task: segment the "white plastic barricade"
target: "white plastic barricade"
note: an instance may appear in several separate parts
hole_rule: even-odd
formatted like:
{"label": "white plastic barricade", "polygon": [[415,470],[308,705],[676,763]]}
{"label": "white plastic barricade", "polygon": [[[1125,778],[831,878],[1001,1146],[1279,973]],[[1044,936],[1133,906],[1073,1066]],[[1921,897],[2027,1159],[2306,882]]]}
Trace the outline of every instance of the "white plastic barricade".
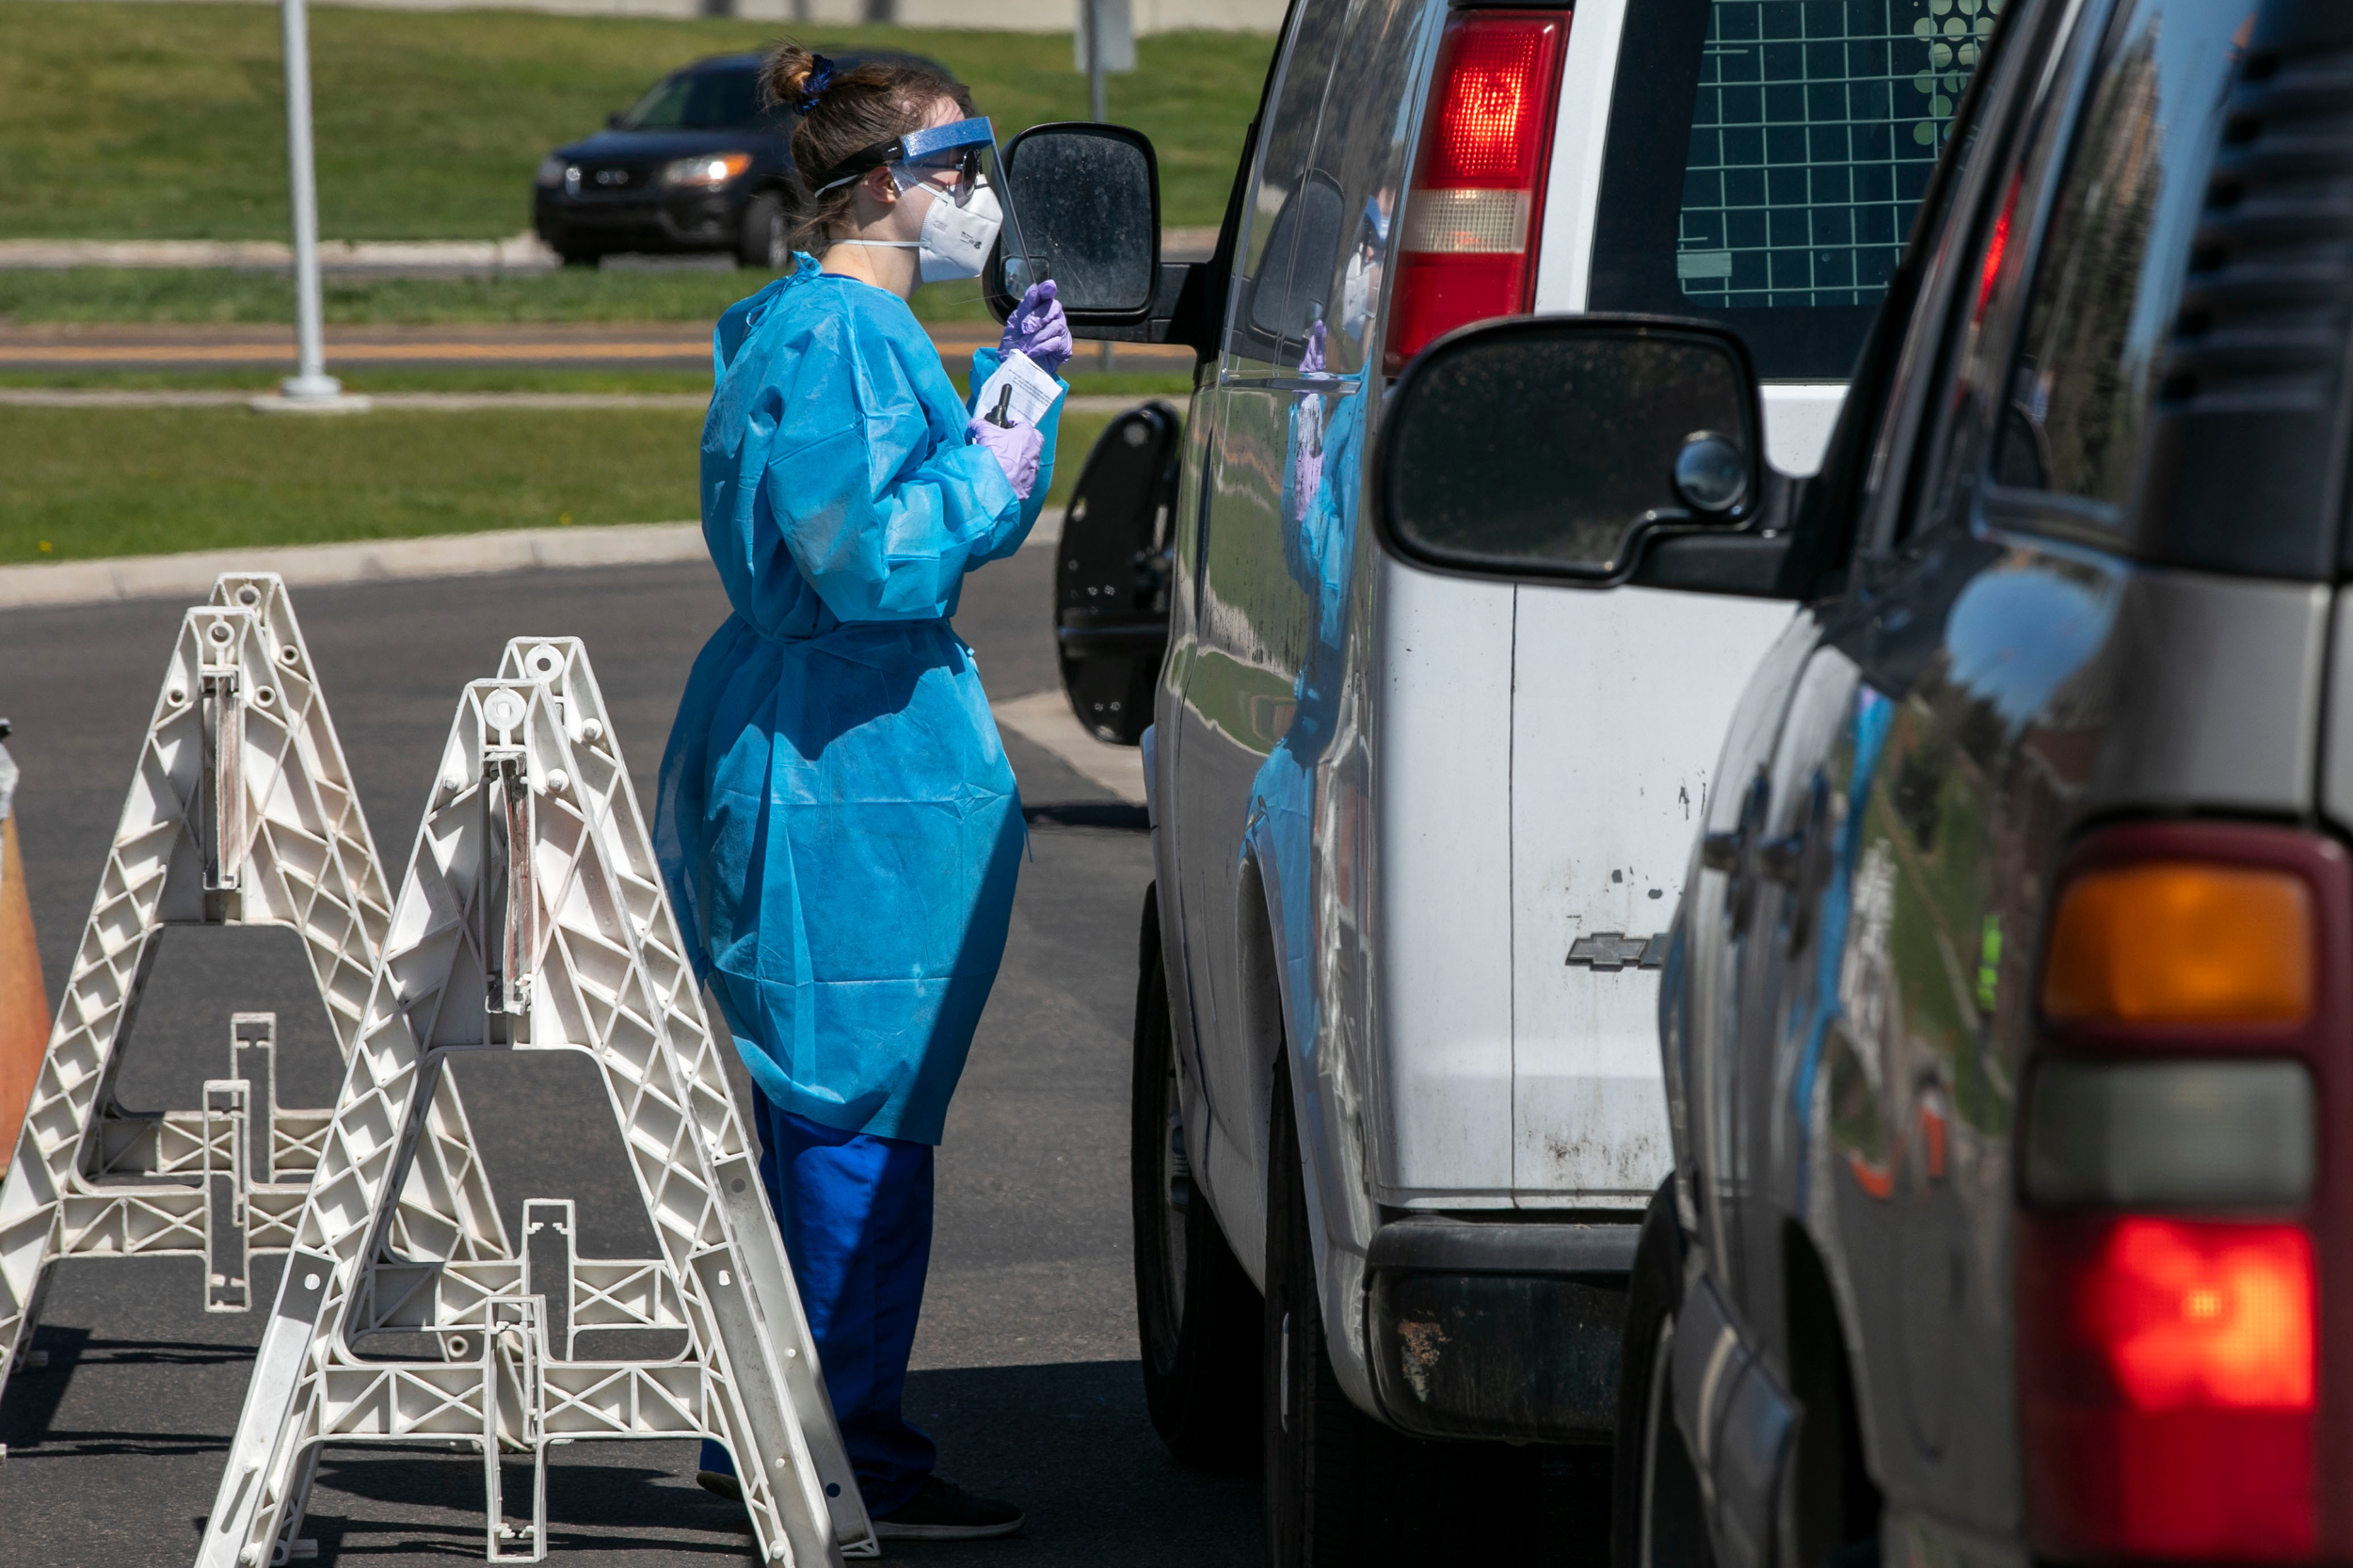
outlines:
{"label": "white plastic barricade", "polygon": [[[580,642],[552,637],[510,643],[499,678],[468,686],[442,754],[382,957],[197,1560],[206,1568],[256,1568],[291,1551],[321,1445],[455,1440],[484,1455],[489,1560],[539,1561],[546,1554],[546,1456],[551,1444],[594,1439],[716,1438],[733,1454],[761,1558],[808,1567],[877,1554],[762,1185],[655,865],[644,822]],[[599,1070],[659,1256],[623,1261],[579,1257],[569,1200],[529,1202],[523,1256],[511,1261],[393,1262],[370,1247],[419,1137],[415,1108],[446,1082],[451,1057],[479,1051],[584,1053]],[[685,1348],[657,1359],[575,1358],[580,1333],[617,1328],[684,1330]],[[431,1331],[446,1359],[408,1362],[360,1358],[348,1338],[367,1324]],[[508,1519],[500,1480],[500,1451],[529,1453],[535,1476],[528,1518]]]}
{"label": "white plastic barricade", "polygon": [[[163,928],[173,925],[284,925],[299,933],[340,1052],[348,1058],[390,924],[392,900],[312,662],[282,584],[274,574],[229,574],[182,621],[0,1197],[0,1380],[25,1359],[52,1264],[61,1257],[184,1256],[204,1259],[207,1309],[247,1311],[252,1254],[286,1250],[325,1140],[328,1112],[276,1106],[277,1019],[267,1013],[232,1016],[224,1078],[206,1081],[200,1109],[139,1113],[117,1106],[113,1090]],[[427,1260],[501,1258],[510,1253],[454,1085],[441,1085],[430,1102],[395,1206],[375,1245],[387,1257]]]}

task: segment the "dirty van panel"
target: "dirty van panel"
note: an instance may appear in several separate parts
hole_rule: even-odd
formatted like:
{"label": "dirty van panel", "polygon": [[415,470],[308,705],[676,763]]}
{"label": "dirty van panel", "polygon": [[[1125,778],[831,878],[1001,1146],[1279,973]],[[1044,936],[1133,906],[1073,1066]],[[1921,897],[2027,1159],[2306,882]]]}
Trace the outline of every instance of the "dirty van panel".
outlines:
{"label": "dirty van panel", "polygon": [[1386,1125],[1373,1128],[1375,1197],[1395,1208],[1508,1209],[1512,1203],[1512,920],[1508,896],[1510,775],[1499,763],[1510,744],[1511,697],[1507,682],[1494,677],[1512,662],[1513,590],[1509,584],[1443,578],[1404,567],[1385,553],[1375,563],[1372,688],[1380,694],[1380,720],[1369,738],[1382,802],[1376,819],[1372,899],[1379,956],[1373,979],[1380,1024],[1375,1045]]}
{"label": "dirty van panel", "polygon": [[1701,823],[1724,730],[1750,673],[1792,616],[1788,605],[1628,588],[1609,592],[1518,588],[1512,760],[1514,1187],[1524,1207],[1641,1208],[1672,1166],[1657,1042],[1657,965]]}

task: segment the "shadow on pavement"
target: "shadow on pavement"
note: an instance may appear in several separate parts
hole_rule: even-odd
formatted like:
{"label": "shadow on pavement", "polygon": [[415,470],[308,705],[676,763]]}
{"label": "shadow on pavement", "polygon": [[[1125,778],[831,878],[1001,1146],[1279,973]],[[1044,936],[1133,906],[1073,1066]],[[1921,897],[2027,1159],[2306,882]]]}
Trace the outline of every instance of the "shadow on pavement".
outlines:
{"label": "shadow on pavement", "polygon": [[1103,828],[1135,832],[1148,832],[1150,824],[1146,808],[1114,801],[1091,801],[1063,803],[1025,804],[1024,818],[1032,826],[1043,824],[1060,826]]}
{"label": "shadow on pavement", "polygon": [[941,1566],[988,1560],[1036,1568],[1050,1564],[1197,1565],[1255,1563],[1259,1560],[1257,1476],[1187,1469],[1171,1459],[1148,1422],[1138,1363],[1124,1361],[916,1371],[909,1376],[905,1404],[908,1415],[938,1445],[939,1473],[975,1492],[1013,1502],[1029,1515],[1024,1535],[1012,1541],[887,1545],[887,1553]]}
{"label": "shadow on pavement", "polygon": [[[1039,1568],[1117,1562],[1137,1567],[1251,1563],[1259,1557],[1256,1475],[1188,1470],[1169,1460],[1148,1424],[1134,1362],[919,1371],[908,1378],[907,1412],[939,1444],[941,1473],[975,1491],[1013,1501],[1030,1515],[1027,1530],[1016,1540],[961,1544],[889,1543],[888,1556],[945,1567],[985,1560]],[[658,1553],[726,1558],[744,1554],[750,1541],[739,1512],[692,1484],[693,1448],[582,1443],[550,1456],[551,1553]],[[386,1450],[331,1449],[322,1464],[305,1534],[320,1541],[320,1560],[481,1558],[483,1544],[483,1466],[472,1453],[421,1448]],[[510,1461],[503,1473],[511,1522],[521,1523],[529,1504],[529,1467]],[[675,1460],[675,1470],[648,1465],[647,1459]]]}

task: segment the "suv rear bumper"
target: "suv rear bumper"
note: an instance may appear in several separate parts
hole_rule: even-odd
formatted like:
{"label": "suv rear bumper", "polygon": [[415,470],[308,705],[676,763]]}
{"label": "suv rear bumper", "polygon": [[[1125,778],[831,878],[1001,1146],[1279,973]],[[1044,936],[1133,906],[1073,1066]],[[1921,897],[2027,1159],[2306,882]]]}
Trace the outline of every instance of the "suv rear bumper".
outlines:
{"label": "suv rear bumper", "polygon": [[1368,1256],[1368,1330],[1372,1378],[1383,1416],[1403,1430],[1429,1436],[1607,1443],[1614,1437],[1620,1334],[1640,1225],[1409,1220],[1385,1224],[1375,1233]]}

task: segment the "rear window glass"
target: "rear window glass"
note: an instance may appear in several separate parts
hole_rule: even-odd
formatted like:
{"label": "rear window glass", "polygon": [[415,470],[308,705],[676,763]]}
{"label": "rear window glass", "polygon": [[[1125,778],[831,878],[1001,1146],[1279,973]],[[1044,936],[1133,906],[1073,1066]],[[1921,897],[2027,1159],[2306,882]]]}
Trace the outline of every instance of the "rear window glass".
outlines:
{"label": "rear window glass", "polygon": [[763,120],[757,73],[747,70],[738,71],[680,72],[658,84],[627,114],[628,127],[640,130],[686,130],[748,127]]}
{"label": "rear window glass", "polygon": [[2005,0],[1664,0],[1629,8],[1612,104],[1589,308],[1713,317],[1744,332],[1764,376],[1773,379],[1844,379],[1851,370],[1956,112]]}

